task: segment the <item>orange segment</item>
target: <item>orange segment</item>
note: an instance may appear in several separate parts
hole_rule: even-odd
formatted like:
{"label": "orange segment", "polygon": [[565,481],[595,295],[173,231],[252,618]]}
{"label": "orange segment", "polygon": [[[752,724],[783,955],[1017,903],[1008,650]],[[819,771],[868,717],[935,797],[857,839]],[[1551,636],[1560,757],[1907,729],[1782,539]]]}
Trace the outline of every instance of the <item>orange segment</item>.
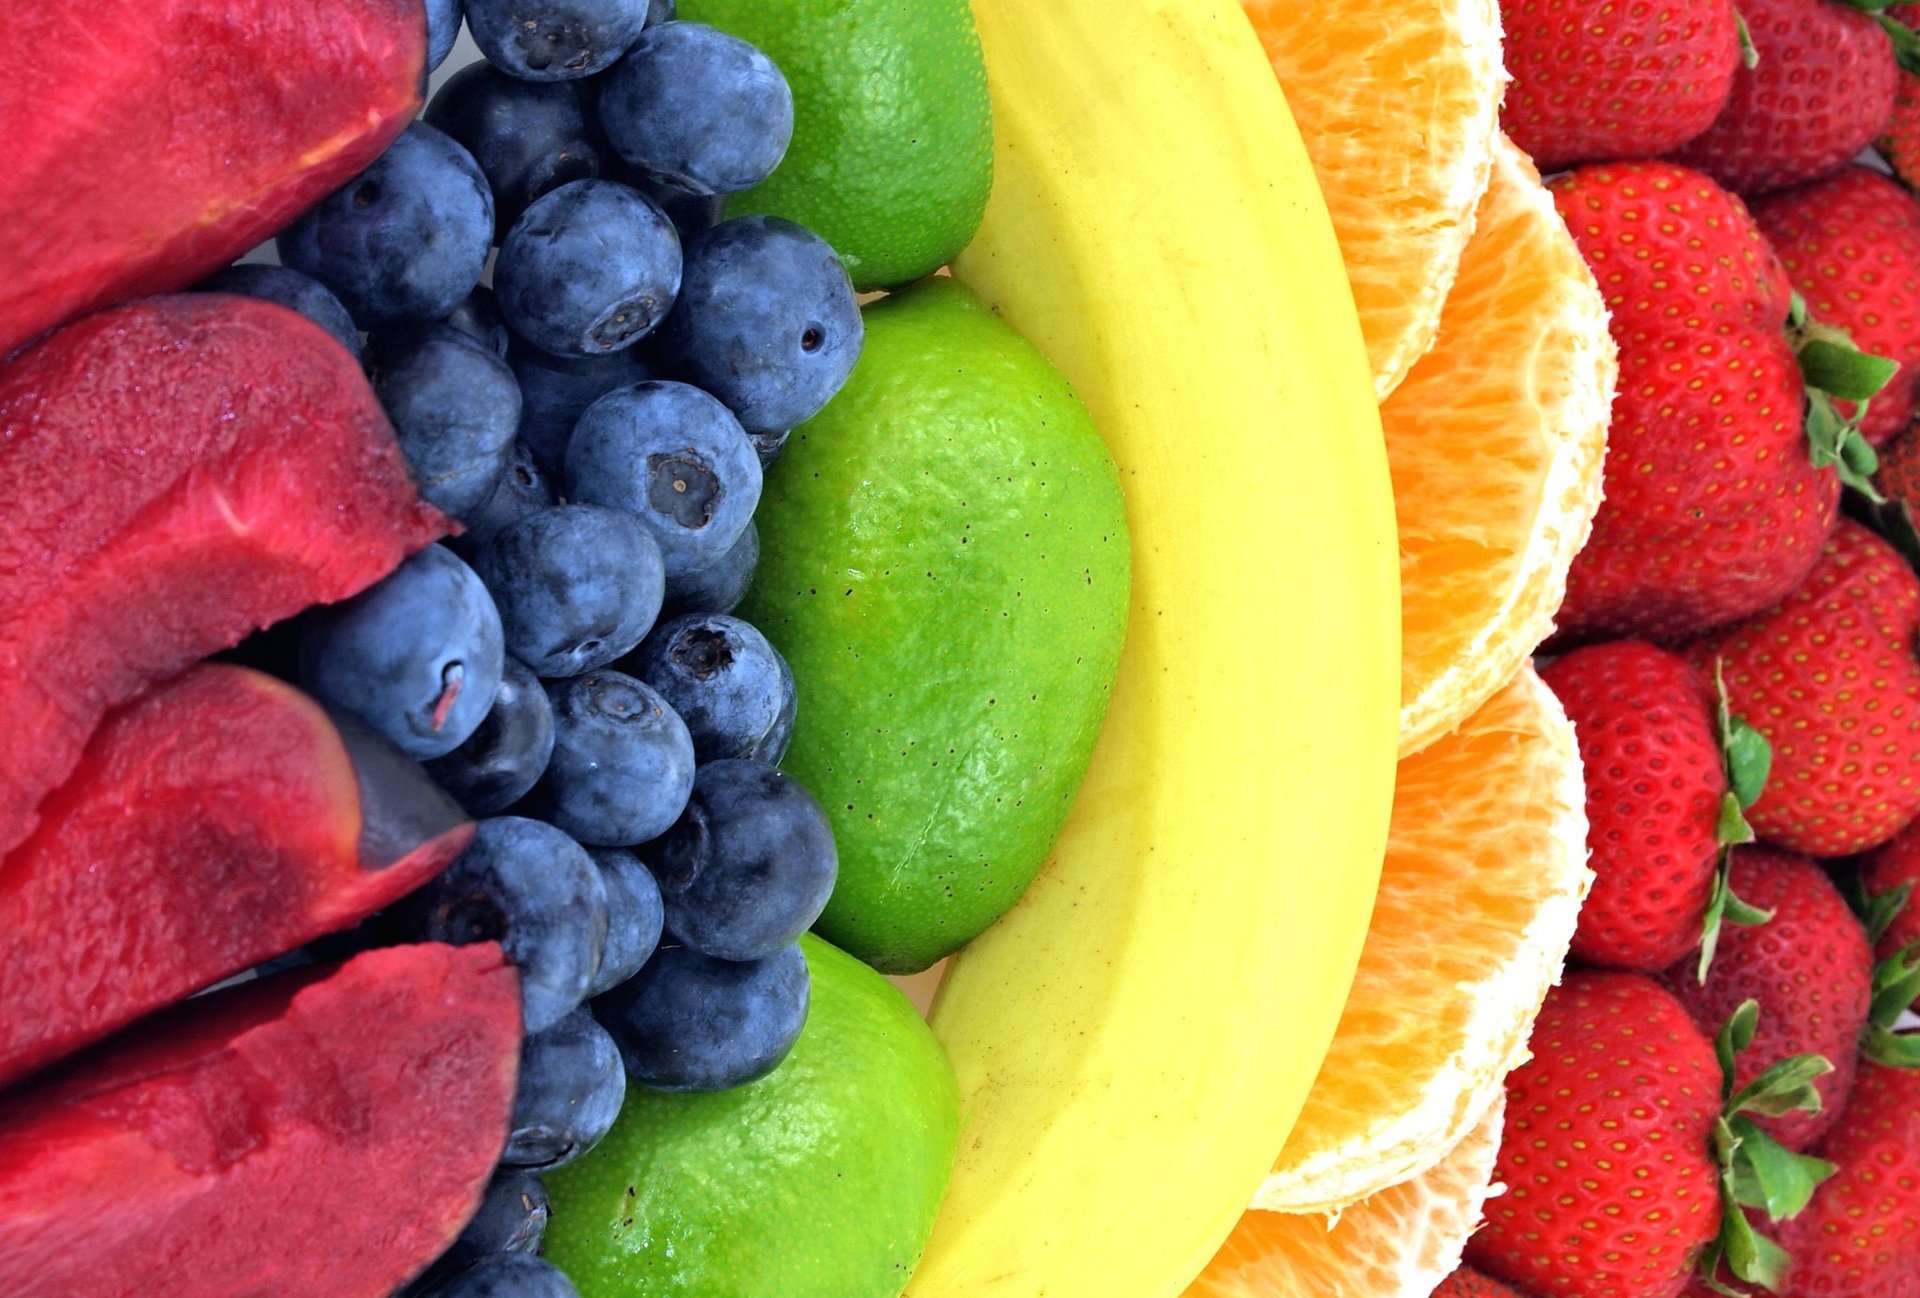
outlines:
{"label": "orange segment", "polygon": [[1415,1178],[1385,1189],[1346,1209],[1330,1222],[1325,1215],[1248,1211],[1204,1273],[1187,1289],[1185,1298],[1425,1298],[1459,1263],[1465,1241],[1478,1224],[1488,1193],[1502,1126],[1504,1094],[1496,1091],[1487,1113],[1441,1161]]}
{"label": "orange segment", "polygon": [[1281,1158],[1255,1199],[1255,1206],[1285,1212],[1332,1212],[1424,1171],[1457,1143],[1486,1109],[1523,1052],[1533,1018],[1563,962],[1588,883],[1583,775],[1571,726],[1555,698],[1528,665],[1516,680],[1453,733],[1400,765],[1383,875],[1361,962],[1335,1037]]}
{"label": "orange segment", "polygon": [[1393,391],[1414,361],[1428,349],[1487,180],[1505,75],[1501,59],[1499,4],[1491,0],[1241,0],[1274,66],[1307,147],[1338,236],[1381,399]]}
{"label": "orange segment", "polygon": [[1573,556],[1585,541],[1599,500],[1606,430],[1617,367],[1602,295],[1527,157],[1502,137],[1476,229],[1446,303],[1437,343],[1381,408],[1399,520],[1403,611],[1401,754],[1415,752],[1470,714],[1507,681],[1551,630]]}

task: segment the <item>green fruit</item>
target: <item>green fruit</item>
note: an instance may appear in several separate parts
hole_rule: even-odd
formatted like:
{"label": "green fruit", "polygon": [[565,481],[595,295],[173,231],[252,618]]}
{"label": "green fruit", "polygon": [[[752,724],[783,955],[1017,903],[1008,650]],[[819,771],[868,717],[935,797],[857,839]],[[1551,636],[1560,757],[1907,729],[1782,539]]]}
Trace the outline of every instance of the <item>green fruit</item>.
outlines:
{"label": "green fruit", "polygon": [[778,64],[794,93],[796,127],[786,158],[766,183],[729,201],[728,216],[762,212],[798,221],[828,241],[840,254],[856,287],[865,290],[908,283],[944,265],[970,241],[982,218],[992,179],[992,130],[984,59],[966,0],[681,0],[679,16],[720,27],[758,46]]}
{"label": "green fruit", "polygon": [[914,972],[965,944],[1009,908],[1032,879],[1063,822],[1090,758],[1122,646],[1129,589],[1129,540],[1117,473],[1085,410],[1052,365],[961,286],[935,278],[867,308],[865,350],[846,387],[818,417],[799,428],[769,473],[758,515],[762,561],[742,612],[789,660],[800,699],[793,741],[782,766],[817,796],[832,821],[840,857],[839,882],[817,929],[884,972]]}
{"label": "green fruit", "polygon": [[725,1092],[683,1095],[630,1087],[616,1126],[588,1155],[544,1177],[553,1208],[543,1251],[590,1298],[898,1298],[925,1246],[953,1165],[958,1129],[957,1085],[942,1049],[899,991],[859,962],[811,936],[801,939],[812,982],[807,1024],[787,1059],[767,1078]]}

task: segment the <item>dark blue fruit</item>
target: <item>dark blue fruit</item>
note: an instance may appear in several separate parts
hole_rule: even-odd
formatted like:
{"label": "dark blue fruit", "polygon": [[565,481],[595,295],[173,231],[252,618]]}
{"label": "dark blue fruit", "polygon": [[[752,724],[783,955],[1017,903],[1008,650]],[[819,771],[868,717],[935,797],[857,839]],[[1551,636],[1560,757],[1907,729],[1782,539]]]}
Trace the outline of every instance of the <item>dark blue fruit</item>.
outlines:
{"label": "dark blue fruit", "polygon": [[419,1298],[580,1298],[579,1292],[563,1273],[545,1260],[527,1253],[500,1253],[484,1259],[425,1290]]}
{"label": "dark blue fruit", "polygon": [[591,1149],[605,1136],[619,1114],[625,1094],[625,1078],[619,1053],[607,1031],[584,1009],[578,1009],[523,1042],[518,1085],[502,1164],[545,1171],[564,1165]]}
{"label": "dark blue fruit", "polygon": [[490,710],[472,736],[449,754],[426,763],[427,772],[475,818],[499,814],[526,795],[544,774],[553,746],[552,713],[547,693],[530,669],[510,655]]}
{"label": "dark blue fruit", "polygon": [[725,402],[750,433],[774,433],[790,429],[816,414],[842,386],[859,356],[864,331],[858,305],[843,265],[830,246],[801,226],[778,218],[750,215],[721,223],[686,247],[679,299],[659,332],[661,356],[679,373]]}
{"label": "dark blue fruit", "polygon": [[470,559],[482,545],[504,528],[529,514],[553,506],[557,498],[535,456],[523,440],[516,439],[509,449],[506,465],[493,493],[483,506],[461,519],[467,526],[466,534],[448,541],[451,546]]}
{"label": "dark blue fruit", "polygon": [[507,465],[520,419],[521,398],[517,382],[507,364],[473,337],[447,325],[436,325],[392,334],[374,351],[371,372],[374,389],[387,413],[422,498],[451,515],[461,518],[476,511],[491,497]]}
{"label": "dark blue fruit", "polygon": [[684,724],[654,691],[624,673],[603,670],[550,685],[555,729],[554,751],[542,787],[551,821],[585,843],[601,846],[627,846],[648,841],[666,831],[681,814],[695,780],[693,747]]}
{"label": "dark blue fruit", "polygon": [[750,438],[764,470],[776,460],[790,438],[792,429],[782,431],[750,434]]}
{"label": "dark blue fruit", "polygon": [[740,604],[750,586],[759,560],[760,548],[757,526],[750,522],[737,541],[714,562],[706,566],[678,574],[669,579],[662,611],[663,618],[693,612],[729,613]]}
{"label": "dark blue fruit", "polygon": [[661,23],[675,20],[677,12],[676,0],[649,0],[647,24],[650,27]]}
{"label": "dark blue fruit", "polygon": [[653,625],[663,596],[664,576],[658,547],[639,520],[625,512],[589,504],[567,504],[532,512],[503,528],[477,549],[473,563],[498,605],[507,648],[543,678],[571,677],[599,668],[630,652]]}
{"label": "dark blue fruit", "polygon": [[497,1253],[538,1253],[550,1215],[550,1203],[543,1183],[535,1172],[508,1168],[497,1172],[486,1190],[476,1214],[435,1266],[443,1275]]}
{"label": "dark blue fruit", "polygon": [[562,356],[600,356],[629,347],[655,328],[671,308],[681,278],[681,245],[671,221],[655,203],[634,189],[610,180],[578,180],[562,185],[532,202],[504,237],[495,267],[494,286],[503,316],[514,333],[540,349]]}
{"label": "dark blue fruit", "polygon": [[316,280],[288,267],[263,264],[238,264],[217,272],[199,286],[203,290],[239,294],[275,303],[296,311],[327,331],[358,359],[362,350],[359,332],[349,312],[336,296]]}
{"label": "dark blue fruit", "polygon": [[625,169],[616,174],[616,178],[632,185],[657,203],[671,220],[684,245],[711,228],[721,220],[727,195],[694,193],[674,185],[657,181],[630,169]]}
{"label": "dark blue fruit", "polygon": [[795,125],[793,98],[783,74],[764,53],[741,39],[702,23],[674,22],[648,28],[599,83],[599,122],[610,144],[626,163],[654,179],[694,193],[726,194],[748,189],[766,179],[783,159]]}
{"label": "dark blue fruit", "polygon": [[655,377],[638,347],[596,357],[566,358],[551,355],[518,341],[511,348],[508,361],[521,385],[523,398],[520,434],[544,472],[558,479],[563,470],[565,452],[579,417],[592,403],[610,391]]}
{"label": "dark blue fruit", "polygon": [[468,148],[488,180],[496,203],[496,233],[503,235],[533,200],[567,182],[599,176],[603,171],[601,151],[588,130],[591,99],[584,81],[534,82],[514,78],[485,63],[475,63],[456,73],[437,93],[425,112],[425,120]]}
{"label": "dark blue fruit", "polygon": [[837,855],[831,829],[817,801],[796,781],[765,763],[731,759],[705,763],[699,769],[684,814],[648,852],[664,899],[667,930],[686,945],[722,960],[759,959],[796,940],[819,916],[831,894],[837,873]]}
{"label": "dark blue fruit", "polygon": [[663,929],[664,917],[663,904],[657,883],[642,861],[632,852],[617,848],[589,848],[589,853],[602,871],[608,898],[609,920],[607,944],[590,995],[599,995],[633,976],[657,948]]}
{"label": "dark blue fruit", "polygon": [[399,318],[438,319],[455,309],[481,279],[494,232],[493,202],[484,175],[467,151],[439,130],[416,121],[366,170],[282,232],[276,241],[282,262],[319,280],[340,299],[360,325],[370,327]]}
{"label": "dark blue fruit", "polygon": [[467,298],[443,319],[443,323],[473,338],[498,357],[505,359],[509,351],[510,335],[499,312],[496,299],[491,289],[483,285],[475,288]]}
{"label": "dark blue fruit", "polygon": [[797,943],[761,960],[742,962],[718,960],[672,943],[663,946],[637,976],[595,1001],[594,1011],[617,1043],[629,1078],[639,1084],[666,1091],[719,1091],[750,1082],[771,1073],[787,1055],[804,1025],[809,999],[809,972]]}
{"label": "dark blue fruit", "polygon": [[479,49],[492,64],[513,76],[532,81],[554,81],[587,77],[610,66],[634,42],[647,21],[648,0],[465,0],[467,24]]}
{"label": "dark blue fruit", "polygon": [[758,630],[742,619],[721,614],[690,614],[659,624],[625,665],[626,669],[660,693],[687,724],[699,762],[728,758],[747,758],[777,765],[784,755],[792,734],[796,704],[794,679],[785,661]]}
{"label": "dark blue fruit", "polygon": [[418,761],[441,756],[469,738],[484,719],[501,682],[504,662],[502,623],[491,598],[476,573],[442,545],[431,545],[411,557],[385,579],[350,600],[311,611],[302,623],[298,675],[308,693],[357,717]]}
{"label": "dark blue fruit", "polygon": [[762,490],[762,471],[746,434],[724,405],[696,387],[676,381],[651,381],[612,391],[595,402],[579,419],[567,449],[564,480],[569,498],[626,510],[644,523],[660,547],[668,578],[718,562],[750,523]]}
{"label": "dark blue fruit", "polygon": [[426,68],[429,72],[438,68],[447,58],[457,40],[461,24],[462,14],[461,0],[426,0],[428,40]]}
{"label": "dark blue fruit", "polygon": [[478,821],[472,845],[443,873],[404,902],[400,929],[416,940],[463,944],[497,940],[521,974],[523,1020],[528,1034],[546,1030],[583,1003],[600,961],[607,927],[607,902],[600,872],[579,844],[551,824],[509,815]]}

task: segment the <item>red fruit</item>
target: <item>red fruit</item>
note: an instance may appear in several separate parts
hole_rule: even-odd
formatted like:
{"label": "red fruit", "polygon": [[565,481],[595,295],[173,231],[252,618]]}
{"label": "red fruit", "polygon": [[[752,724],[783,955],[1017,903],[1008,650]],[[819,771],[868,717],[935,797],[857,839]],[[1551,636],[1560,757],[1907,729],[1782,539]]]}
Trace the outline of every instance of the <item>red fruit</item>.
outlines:
{"label": "red fruit", "polygon": [[1860,862],[1859,881],[1868,894],[1880,894],[1907,884],[1910,888],[1907,902],[1894,917],[1875,945],[1875,955],[1883,959],[1891,956],[1910,943],[1920,940],[1920,820],[1915,820]]}
{"label": "red fruit", "polygon": [[1727,103],[1719,117],[1701,136],[1674,153],[1674,159],[1706,172],[1734,191],[1751,195],[1812,180],[1840,168],[1877,138],[1892,116],[1898,70],[1891,41],[1871,15],[1832,0],[1737,0],[1736,8],[1746,23],[1759,58],[1754,67],[1736,69]]}
{"label": "red fruit", "polygon": [[357,728],[345,737],[317,706],[291,687],[242,667],[198,666],[108,717],[93,737],[73,777],[45,801],[37,832],[0,866],[0,1087],[198,989],[361,919],[424,883],[464,848],[472,832],[461,811],[415,766]]}
{"label": "red fruit", "polygon": [[1482,1274],[1469,1267],[1462,1266],[1446,1277],[1433,1292],[1432,1298],[1529,1298],[1518,1290]]}
{"label": "red fruit", "polygon": [[505,1141],[521,1047],[518,978],[494,943],[459,948],[435,945],[372,950],[335,969],[300,971],[187,1003],[0,1103],[0,1289],[17,1298],[384,1298],[445,1249],[472,1214]]}
{"label": "red fruit", "polygon": [[1721,657],[1730,707],[1769,739],[1773,754],[1772,775],[1747,818],[1765,842],[1817,857],[1845,856],[1886,842],[1920,811],[1920,665],[1915,656],[1915,634],[1920,628],[1920,581],[1890,545],[1857,522],[1841,521],[1805,584],[1773,610],[1694,642],[1684,652],[1704,672]]}
{"label": "red fruit", "polygon": [[1466,1245],[1473,1266],[1543,1298],[1675,1298],[1685,1287],[1697,1254],[1717,1233],[1722,1212],[1710,1135],[1721,1108],[1721,1074],[1713,1047],[1673,996],[1646,975],[1574,970],[1546,998],[1531,1036],[1532,1058],[1508,1076],[1506,1126],[1494,1174],[1508,1192],[1488,1201],[1485,1226]]}
{"label": "red fruit", "polygon": [[[1883,442],[1908,425],[1920,400],[1920,201],[1878,171],[1855,166],[1813,183],[1768,198],[1756,206],[1755,215],[1817,323],[1843,328],[1861,351],[1895,360],[1900,367],[1884,388],[1872,398],[1860,429],[1875,444]],[[1835,402],[1843,414],[1852,415],[1852,402]]]}
{"label": "red fruit", "polygon": [[1910,186],[1920,180],[1920,76],[1902,69],[1898,76],[1895,104],[1891,119],[1884,134],[1877,142],[1877,148],[1898,176]]}
{"label": "red fruit", "polygon": [[1653,157],[1684,145],[1711,125],[1727,100],[1739,53],[1731,0],[1501,0],[1505,63],[1512,78],[1502,108],[1501,127],[1544,171],[1595,158]]}
{"label": "red fruit", "polygon": [[1797,1054],[1821,1054],[1835,1070],[1813,1081],[1823,1103],[1819,1113],[1796,1109],[1778,1117],[1756,1116],[1754,1121],[1788,1149],[1803,1150],[1829,1128],[1846,1101],[1872,996],[1873,957],[1863,927],[1825,872],[1807,857],[1751,845],[1733,851],[1730,881],[1733,893],[1750,905],[1775,912],[1772,921],[1756,926],[1724,925],[1705,985],[1696,979],[1697,962],[1689,958],[1662,976],[1704,1033],[1715,1033],[1748,998],[1758,1002],[1759,1023],[1750,1048],[1737,1056],[1735,1084],[1742,1087],[1775,1061]]}
{"label": "red fruit", "polygon": [[365,588],[450,527],[447,519],[419,501],[382,410],[353,359],[323,331],[290,311],[246,298],[202,294],[149,300],[94,315],[51,336],[0,369],[0,609],[0,708],[10,742],[0,747],[0,854],[15,848],[32,831],[36,804],[69,774],[105,710],[264,625]]}
{"label": "red fruit", "polygon": [[0,201],[0,357],[42,331],[94,308],[131,297],[185,287],[260,242],[365,168],[400,133],[419,107],[426,30],[420,0],[332,0],[320,5],[267,0],[60,0],[0,5],[0,47],[32,54],[0,82],[0,138],[8,142]]}
{"label": "red fruit", "polygon": [[1712,890],[1718,860],[1717,817],[1729,784],[1722,763],[1710,686],[1684,659],[1637,640],[1581,648],[1551,661],[1541,673],[1572,719],[1586,776],[1589,860],[1596,879],[1580,913],[1572,944],[1573,957],[1587,963],[1653,972],[1662,969],[1700,944],[1703,918]]}
{"label": "red fruit", "polygon": [[1887,442],[1879,451],[1879,465],[1874,477],[1875,486],[1889,499],[1906,503],[1910,510],[1920,511],[1920,436],[1910,430]]}

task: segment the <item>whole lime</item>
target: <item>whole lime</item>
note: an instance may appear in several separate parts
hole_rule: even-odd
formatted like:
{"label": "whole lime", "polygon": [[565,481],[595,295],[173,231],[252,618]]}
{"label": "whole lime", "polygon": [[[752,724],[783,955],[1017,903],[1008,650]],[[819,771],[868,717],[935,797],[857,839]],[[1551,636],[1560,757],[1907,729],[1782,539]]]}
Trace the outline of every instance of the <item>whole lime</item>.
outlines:
{"label": "whole lime", "polygon": [[544,1177],[553,1208],[544,1251],[589,1298],[898,1298],[925,1247],[955,1156],[958,1120],[957,1086],[944,1052],[904,997],[878,974],[815,937],[801,939],[812,979],[807,1024],[786,1061],[762,1080],[718,1093],[664,1093],[631,1086],[613,1131],[588,1155]]}
{"label": "whole lime", "polygon": [[728,216],[762,212],[800,222],[833,245],[861,291],[907,283],[940,267],[970,241],[982,218],[992,177],[992,130],[983,53],[965,0],[681,0],[680,17],[720,27],[756,45],[779,66],[794,93],[795,129],[786,157],[767,182],[729,201]]}
{"label": "whole lime", "polygon": [[797,430],[769,474],[758,514],[762,561],[741,613],[768,636],[792,666],[800,702],[785,767],[820,800],[832,823],[840,856],[840,875],[818,931],[886,973],[920,970],[970,940],[1014,903],[1041,865],[1084,775],[1121,652],[1129,591],[1129,539],[1118,475],[1088,415],[1057,370],[963,287],[936,277],[867,307],[865,350],[846,386],[821,414]]}

